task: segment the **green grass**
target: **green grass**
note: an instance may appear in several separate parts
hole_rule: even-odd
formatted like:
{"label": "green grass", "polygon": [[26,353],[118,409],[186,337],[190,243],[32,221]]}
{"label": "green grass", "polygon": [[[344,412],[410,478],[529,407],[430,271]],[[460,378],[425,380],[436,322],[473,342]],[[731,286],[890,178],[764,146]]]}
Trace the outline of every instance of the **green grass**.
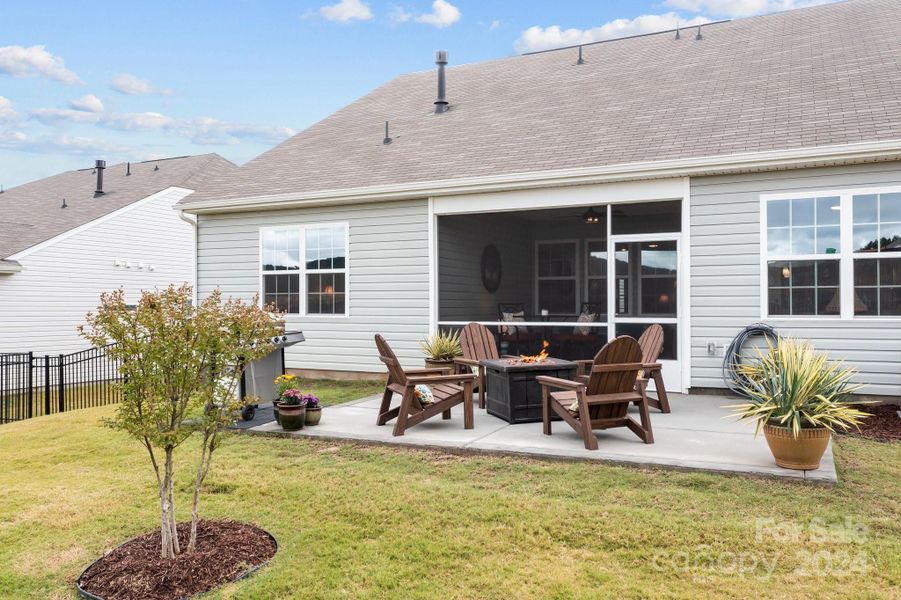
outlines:
{"label": "green grass", "polygon": [[301,387],[304,392],[313,394],[319,397],[323,406],[327,406],[346,402],[379,393],[383,392],[385,384],[384,380],[337,380],[301,378]]}
{"label": "green grass", "polygon": [[[843,437],[835,446],[841,483],[834,488],[733,476],[640,469],[585,463],[546,462],[506,457],[460,456],[433,451],[251,436],[235,434],[218,453],[201,508],[204,516],[252,521],[274,533],[281,547],[271,565],[247,580],[213,593],[212,598],[497,598],[502,599],[561,598],[896,598],[901,579],[901,446]],[[115,407],[102,407],[0,426],[0,598],[73,598],[72,583],[85,564],[122,541],[153,528],[158,518],[151,469],[139,445],[99,424]],[[864,527],[864,540],[819,539],[811,529],[779,542],[772,535],[754,536],[757,518],[782,524],[830,526],[849,522]],[[769,578],[763,566],[743,574],[730,570],[730,553],[775,565]],[[191,473],[182,467],[177,483],[181,518],[187,519]],[[813,575],[796,572],[816,561],[826,567]],[[846,557],[863,573],[840,571]],[[680,570],[682,559],[692,559],[692,567]],[[180,467],[189,466],[183,452]]]}

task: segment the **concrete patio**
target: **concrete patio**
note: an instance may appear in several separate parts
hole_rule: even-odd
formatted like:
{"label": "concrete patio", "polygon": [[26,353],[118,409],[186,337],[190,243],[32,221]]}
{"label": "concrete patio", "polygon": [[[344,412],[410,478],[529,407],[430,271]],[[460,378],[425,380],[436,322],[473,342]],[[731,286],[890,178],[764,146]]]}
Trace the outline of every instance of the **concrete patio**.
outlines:
{"label": "concrete patio", "polygon": [[392,437],[392,423],[379,427],[375,423],[381,397],[374,396],[323,409],[322,424],[295,432],[286,432],[272,420],[243,429],[247,433],[272,434],[436,448],[459,451],[510,454],[544,458],[605,461],[617,463],[717,472],[727,472],[799,480],[829,485],[835,484],[837,479],[831,443],[817,471],[796,471],[777,467],[762,435],[755,439],[752,423],[736,423],[722,406],[735,403],[736,399],[717,396],[670,394],[672,413],[662,414],[653,410],[651,415],[655,444],[644,444],[626,428],[596,431],[600,448],[596,451],[586,450],[579,436],[564,422],[553,422],[553,436],[543,436],[541,423],[511,425],[476,407],[474,430],[464,430],[462,407],[454,407],[451,420],[433,418],[410,429],[401,437]]}

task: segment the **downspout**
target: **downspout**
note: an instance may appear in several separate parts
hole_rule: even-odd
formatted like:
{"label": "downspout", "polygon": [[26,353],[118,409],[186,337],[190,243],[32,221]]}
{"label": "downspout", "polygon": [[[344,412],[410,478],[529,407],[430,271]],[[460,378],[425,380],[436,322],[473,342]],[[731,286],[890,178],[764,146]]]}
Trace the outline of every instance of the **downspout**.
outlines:
{"label": "downspout", "polygon": [[198,300],[198,293],[197,289],[198,281],[198,265],[197,254],[198,232],[198,217],[191,218],[182,210],[177,209],[180,219],[191,225],[193,234],[193,251],[192,255],[193,267],[192,298],[194,306],[197,306]]}

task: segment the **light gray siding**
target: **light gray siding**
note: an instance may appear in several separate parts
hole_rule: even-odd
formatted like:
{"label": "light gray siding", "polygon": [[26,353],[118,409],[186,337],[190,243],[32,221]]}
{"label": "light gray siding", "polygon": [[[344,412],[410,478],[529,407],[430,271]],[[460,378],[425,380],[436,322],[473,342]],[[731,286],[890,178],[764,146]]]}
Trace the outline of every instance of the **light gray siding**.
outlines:
{"label": "light gray siding", "polygon": [[[692,387],[721,387],[722,350],[715,356],[708,356],[706,346],[708,341],[714,341],[719,345],[728,344],[742,327],[761,320],[761,294],[765,293],[760,280],[760,194],[834,189],[901,184],[901,162],[766,173],[696,178],[691,178],[691,321]],[[860,370],[859,381],[868,385],[861,393],[901,395],[901,322],[891,320],[773,319],[768,321],[783,334],[810,338],[818,348],[829,352],[833,359],[843,359]]]}
{"label": "light gray siding", "polygon": [[347,222],[349,227],[348,288],[349,317],[288,316],[288,328],[303,329],[307,341],[288,349],[286,356],[288,368],[381,372],[384,368],[376,355],[373,337],[376,332],[384,335],[402,361],[411,366],[422,366],[422,356],[416,342],[429,333],[428,206],[427,199],[401,202],[294,209],[198,216],[198,291],[202,298],[218,286],[225,295],[249,299],[259,292],[260,280],[259,249],[261,227],[313,224],[325,222]]}

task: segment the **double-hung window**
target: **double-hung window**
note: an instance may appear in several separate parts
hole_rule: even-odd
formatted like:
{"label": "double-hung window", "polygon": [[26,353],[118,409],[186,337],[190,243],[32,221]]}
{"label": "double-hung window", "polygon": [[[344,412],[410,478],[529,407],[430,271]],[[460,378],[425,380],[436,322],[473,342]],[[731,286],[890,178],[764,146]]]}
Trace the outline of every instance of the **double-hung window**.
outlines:
{"label": "double-hung window", "polygon": [[854,315],[901,316],[901,192],[852,195],[854,278]]}
{"label": "double-hung window", "polygon": [[261,260],[262,302],[288,314],[323,315],[345,315],[347,311],[347,226],[343,224],[329,224],[271,228],[261,230]]}
{"label": "double-hung window", "polygon": [[572,314],[577,311],[577,299],[578,295],[577,282],[577,242],[571,240],[550,242],[540,241],[536,243],[537,257],[536,265],[537,307],[539,311],[548,311],[549,315]]}
{"label": "double-hung window", "polygon": [[824,196],[769,200],[766,207],[767,247],[766,277],[768,290],[768,311],[771,316],[836,316],[841,314],[840,289],[840,264],[841,234],[840,219],[841,201],[839,196]]}
{"label": "double-hung window", "polygon": [[853,190],[811,194],[782,195],[763,198],[765,239],[763,276],[766,288],[764,316],[777,317],[812,316],[850,319],[856,316],[901,316],[901,189],[888,190]]}

